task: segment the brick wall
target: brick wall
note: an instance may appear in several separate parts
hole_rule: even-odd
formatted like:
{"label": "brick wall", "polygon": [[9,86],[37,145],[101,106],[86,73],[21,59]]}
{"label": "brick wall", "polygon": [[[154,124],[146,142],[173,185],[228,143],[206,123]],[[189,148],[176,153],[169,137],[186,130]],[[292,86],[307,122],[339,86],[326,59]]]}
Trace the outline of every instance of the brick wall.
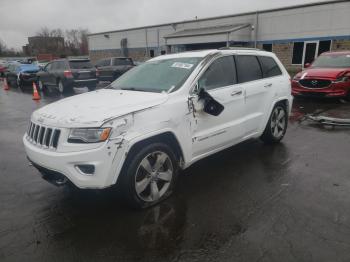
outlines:
{"label": "brick wall", "polygon": [[92,63],[94,63],[101,59],[110,57],[121,56],[121,51],[117,49],[112,49],[114,50],[90,50],[89,53],[90,59]]}

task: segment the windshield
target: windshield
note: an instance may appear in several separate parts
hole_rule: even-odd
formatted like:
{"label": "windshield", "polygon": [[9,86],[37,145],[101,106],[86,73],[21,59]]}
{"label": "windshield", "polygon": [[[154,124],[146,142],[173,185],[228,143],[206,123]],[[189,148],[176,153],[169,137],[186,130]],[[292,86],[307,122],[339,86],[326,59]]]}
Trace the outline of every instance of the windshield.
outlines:
{"label": "windshield", "polygon": [[138,66],[129,71],[112,83],[110,88],[116,89],[154,92],[173,91],[179,88],[183,84],[202,58],[196,57],[187,57],[183,58],[175,58],[150,61]]}
{"label": "windshield", "polygon": [[133,63],[131,59],[129,58],[115,58],[114,60],[114,64],[117,65],[133,65]]}
{"label": "windshield", "polygon": [[343,55],[325,55],[318,57],[312,65],[312,67],[325,68],[346,68],[350,67],[350,55],[346,55],[342,54]]}
{"label": "windshield", "polygon": [[76,60],[78,61],[69,61],[69,65],[71,69],[86,69],[93,68],[93,65],[89,62],[91,61],[80,61]]}

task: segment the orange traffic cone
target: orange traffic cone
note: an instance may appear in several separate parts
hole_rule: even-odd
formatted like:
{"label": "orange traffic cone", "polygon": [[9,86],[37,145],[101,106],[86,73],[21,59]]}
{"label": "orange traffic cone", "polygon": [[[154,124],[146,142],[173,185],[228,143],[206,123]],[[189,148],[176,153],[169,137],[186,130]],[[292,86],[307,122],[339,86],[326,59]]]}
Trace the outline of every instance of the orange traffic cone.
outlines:
{"label": "orange traffic cone", "polygon": [[35,100],[40,100],[41,98],[38,92],[35,82],[33,82],[33,95],[32,99]]}
{"label": "orange traffic cone", "polygon": [[7,82],[7,80],[8,79],[4,78],[4,90],[9,90],[10,88]]}

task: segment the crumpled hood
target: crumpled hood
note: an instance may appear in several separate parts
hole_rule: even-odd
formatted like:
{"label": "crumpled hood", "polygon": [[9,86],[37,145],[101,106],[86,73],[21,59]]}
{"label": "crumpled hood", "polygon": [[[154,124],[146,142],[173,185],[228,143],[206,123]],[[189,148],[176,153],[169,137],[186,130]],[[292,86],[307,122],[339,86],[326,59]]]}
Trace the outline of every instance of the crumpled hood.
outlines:
{"label": "crumpled hood", "polygon": [[167,94],[147,92],[105,89],[95,91],[73,96],[53,103],[43,107],[35,111],[32,116],[33,120],[43,124],[61,127],[96,127],[100,126],[105,122],[111,119],[137,111],[149,108],[160,104],[166,101],[168,97]]}
{"label": "crumpled hood", "polygon": [[304,77],[303,78],[317,78],[334,79],[334,80],[344,75],[345,73],[350,71],[349,69],[343,68],[310,68],[306,69],[296,75],[297,78],[301,78],[303,75]]}

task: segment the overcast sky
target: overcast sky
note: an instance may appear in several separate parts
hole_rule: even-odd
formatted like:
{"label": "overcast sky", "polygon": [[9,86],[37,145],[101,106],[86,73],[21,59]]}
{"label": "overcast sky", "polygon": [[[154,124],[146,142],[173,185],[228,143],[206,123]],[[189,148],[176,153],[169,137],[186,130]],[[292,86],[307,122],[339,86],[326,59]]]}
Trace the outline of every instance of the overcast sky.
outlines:
{"label": "overcast sky", "polygon": [[0,37],[8,47],[20,48],[27,43],[27,37],[33,35],[42,27],[67,29],[80,28],[86,28],[91,32],[96,32],[150,25],[161,23],[173,22],[192,19],[196,16],[202,18],[251,11],[261,10],[278,7],[294,5],[313,2],[321,2],[314,0],[259,0],[0,0]]}

